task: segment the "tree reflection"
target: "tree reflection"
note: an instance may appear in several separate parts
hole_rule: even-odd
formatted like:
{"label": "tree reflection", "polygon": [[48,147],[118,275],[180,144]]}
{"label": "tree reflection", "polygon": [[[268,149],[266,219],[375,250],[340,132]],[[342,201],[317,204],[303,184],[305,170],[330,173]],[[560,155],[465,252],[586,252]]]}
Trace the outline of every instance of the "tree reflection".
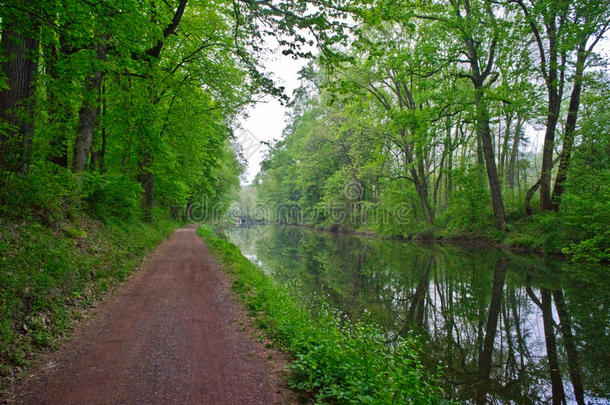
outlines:
{"label": "tree reflection", "polygon": [[304,296],[320,298],[356,319],[366,316],[383,327],[390,337],[400,335],[419,336],[424,345],[423,362],[434,371],[440,363],[444,366],[444,380],[448,396],[471,403],[579,403],[604,402],[610,399],[608,389],[610,356],[609,319],[610,288],[602,270],[547,262],[540,258],[517,255],[495,250],[471,249],[361,238],[353,236],[309,231],[301,228],[268,226],[261,232],[251,232],[246,235],[231,235],[238,244],[251,247],[264,268],[281,282],[295,286]]}

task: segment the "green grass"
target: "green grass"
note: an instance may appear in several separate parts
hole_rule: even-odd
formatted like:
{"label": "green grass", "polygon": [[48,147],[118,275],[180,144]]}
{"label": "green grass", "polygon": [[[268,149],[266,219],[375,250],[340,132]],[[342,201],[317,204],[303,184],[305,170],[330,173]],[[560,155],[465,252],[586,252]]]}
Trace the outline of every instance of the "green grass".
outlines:
{"label": "green grass", "polygon": [[145,255],[154,249],[178,224],[166,219],[160,219],[153,225],[128,220],[106,223],[78,214],[50,225],[43,225],[32,219],[0,223],[0,386],[17,377],[45,348],[56,346],[60,337],[70,330],[83,312],[97,304],[107,291],[127,277],[141,262]]}
{"label": "green grass", "polygon": [[434,381],[438,376],[427,375],[419,360],[417,341],[409,339],[397,339],[390,344],[385,333],[378,326],[363,322],[353,323],[324,304],[308,306],[286,287],[278,285],[259,268],[243,256],[238,248],[223,238],[216,236],[209,226],[203,225],[198,231],[217,260],[226,270],[234,275],[233,289],[252,316],[256,318],[256,324],[283,350],[295,356],[291,368],[290,385],[294,390],[312,395],[318,403],[364,404],[441,403],[443,394]]}

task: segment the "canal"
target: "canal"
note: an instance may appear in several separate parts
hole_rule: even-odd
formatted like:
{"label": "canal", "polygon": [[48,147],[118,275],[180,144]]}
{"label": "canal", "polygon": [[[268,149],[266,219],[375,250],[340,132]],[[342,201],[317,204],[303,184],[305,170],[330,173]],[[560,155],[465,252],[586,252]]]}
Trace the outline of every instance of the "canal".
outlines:
{"label": "canal", "polygon": [[432,371],[443,368],[441,383],[448,397],[464,402],[517,403],[610,403],[610,275],[608,267],[568,263],[554,258],[517,254],[503,250],[471,245],[454,245],[384,240],[353,235],[323,232],[303,228],[266,225],[228,228],[225,232],[232,242],[239,246],[243,254],[258,265],[278,282],[294,288],[314,302],[324,301],[355,319],[366,318],[384,328],[390,343],[393,336],[417,336],[422,343],[422,361]]}

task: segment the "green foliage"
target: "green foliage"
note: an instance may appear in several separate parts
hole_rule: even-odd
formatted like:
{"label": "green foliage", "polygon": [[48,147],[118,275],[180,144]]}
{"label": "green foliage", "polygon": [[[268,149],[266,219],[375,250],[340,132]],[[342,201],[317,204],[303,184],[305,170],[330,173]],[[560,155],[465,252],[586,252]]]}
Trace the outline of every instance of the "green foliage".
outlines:
{"label": "green foliage", "polygon": [[[130,274],[146,252],[156,246],[175,224],[166,219],[169,211],[179,218],[189,202],[203,203],[222,215],[238,185],[243,168],[236,155],[232,129],[234,119],[259,91],[274,89],[249,52],[244,51],[258,33],[250,19],[252,10],[243,3],[178,1],[28,2],[9,1],[0,8],[3,34],[0,46],[0,224],[0,370],[7,375],[34,357],[35,350],[50,345],[70,327],[81,311]],[[36,44],[24,58],[9,49],[13,40],[23,37]],[[23,70],[14,78],[6,65],[15,62],[32,66],[32,81]],[[258,18],[267,18],[273,11],[263,5],[256,7]],[[28,88],[26,98],[8,92]],[[142,215],[156,225],[139,223]]]}
{"label": "green foliage", "polygon": [[449,219],[449,230],[459,230],[481,232],[492,227],[489,203],[489,192],[482,180],[482,176],[485,176],[484,169],[478,166],[469,166],[469,167],[454,169],[452,174],[457,185],[457,189],[452,192],[448,208],[445,214]]}
{"label": "green foliage", "polygon": [[[560,212],[558,218],[564,230],[565,238],[570,244],[563,249],[565,253],[571,255],[576,259],[582,259],[590,261],[610,261],[610,201],[610,113],[607,108],[607,104],[598,93],[588,94],[584,119],[581,127],[582,143],[575,149],[572,167],[566,186],[566,194],[563,198]],[[606,91],[608,86],[601,87]]]}
{"label": "green foliage", "polygon": [[7,217],[15,217],[21,215],[37,215],[45,217],[52,216],[64,211],[72,205],[79,204],[78,193],[78,183],[74,175],[68,171],[46,162],[41,162],[33,165],[25,176],[20,176],[14,173],[4,173],[5,177],[3,181],[5,186],[0,188],[0,215]]}
{"label": "green foliage", "polygon": [[441,403],[441,393],[434,382],[437,377],[426,375],[418,358],[418,348],[416,342],[410,339],[398,339],[392,344],[388,344],[386,336],[379,327],[370,322],[352,322],[324,305],[310,312],[295,293],[289,293],[285,286],[276,284],[256,266],[243,256],[237,247],[224,239],[217,237],[209,226],[202,226],[198,231],[219,262],[238,278],[232,286],[252,315],[256,316],[259,325],[265,325],[265,332],[283,348],[295,356],[292,366],[291,386],[300,391],[314,394],[317,402],[386,404],[401,403]]}
{"label": "green foliage", "polygon": [[87,173],[83,180],[83,187],[84,201],[87,202],[92,214],[96,217],[105,220],[115,218],[126,219],[139,217],[140,211],[140,197],[142,190],[140,184],[123,176],[117,175],[102,175],[95,173]]}

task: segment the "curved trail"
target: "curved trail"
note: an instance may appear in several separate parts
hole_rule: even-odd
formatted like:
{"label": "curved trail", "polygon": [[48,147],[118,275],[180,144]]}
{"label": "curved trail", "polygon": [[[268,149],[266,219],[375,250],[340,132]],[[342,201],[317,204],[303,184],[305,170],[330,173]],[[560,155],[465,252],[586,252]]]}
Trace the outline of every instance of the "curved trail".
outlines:
{"label": "curved trail", "polygon": [[235,302],[230,289],[230,281],[218,266],[192,226],[175,231],[144,264],[142,269],[102,306],[97,316],[57,353],[52,354],[44,367],[15,388],[8,403],[42,404],[277,404],[293,402],[290,394],[282,387],[281,356],[275,351],[265,349],[242,324],[246,322],[244,312]]}

